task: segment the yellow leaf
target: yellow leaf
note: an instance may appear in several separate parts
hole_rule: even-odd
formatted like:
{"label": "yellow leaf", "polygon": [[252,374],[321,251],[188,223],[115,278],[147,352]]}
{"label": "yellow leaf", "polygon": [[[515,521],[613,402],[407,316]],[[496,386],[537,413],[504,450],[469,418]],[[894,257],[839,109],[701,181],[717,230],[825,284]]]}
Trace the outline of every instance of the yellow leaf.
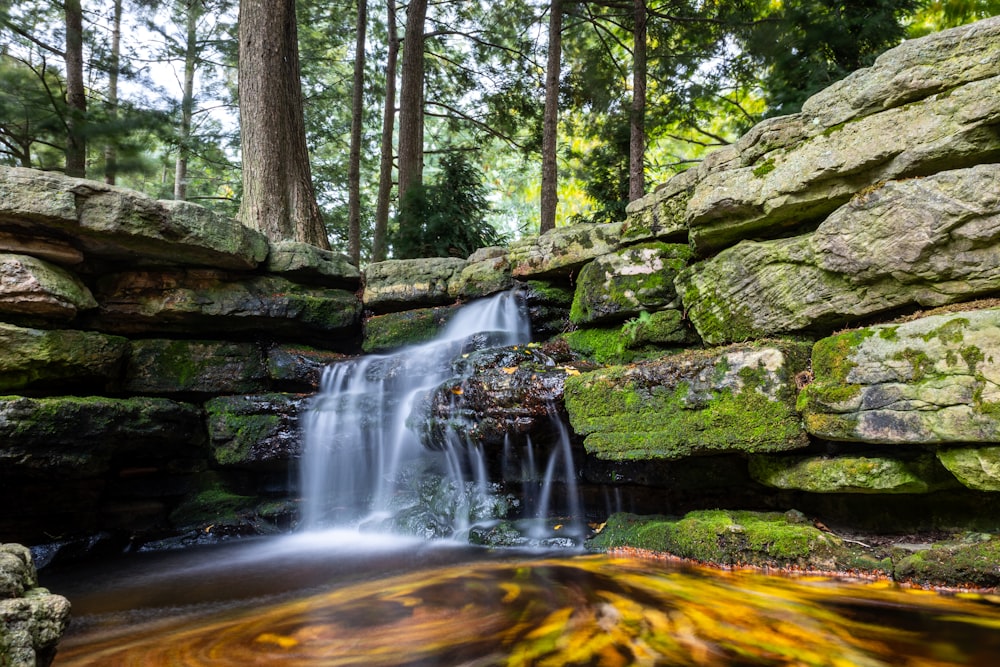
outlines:
{"label": "yellow leaf", "polygon": [[567,367],[565,370],[566,375],[569,376],[577,376],[581,374],[581,373],[578,369]]}
{"label": "yellow leaf", "polygon": [[563,525],[561,524],[556,524],[553,529],[557,531],[563,528]]}
{"label": "yellow leaf", "polygon": [[504,373],[508,374],[512,374],[518,370],[518,366],[515,366],[511,367],[505,367],[502,369]]}
{"label": "yellow leaf", "polygon": [[297,645],[298,641],[291,637],[269,633],[264,633],[255,638],[255,642],[274,644],[285,649],[291,648]]}
{"label": "yellow leaf", "polygon": [[462,395],[464,390],[461,386],[456,386],[451,389],[452,393],[456,395]]}
{"label": "yellow leaf", "polygon": [[515,600],[519,596],[521,589],[520,585],[510,582],[502,582],[498,585],[506,592],[502,600],[503,603],[509,603]]}

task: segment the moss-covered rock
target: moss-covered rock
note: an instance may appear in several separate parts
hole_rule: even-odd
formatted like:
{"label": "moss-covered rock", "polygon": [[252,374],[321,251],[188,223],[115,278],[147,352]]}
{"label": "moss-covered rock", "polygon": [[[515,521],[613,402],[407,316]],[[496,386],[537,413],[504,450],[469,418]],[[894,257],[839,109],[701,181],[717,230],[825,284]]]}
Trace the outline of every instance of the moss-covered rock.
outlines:
{"label": "moss-covered rock", "polygon": [[770,345],[739,346],[704,352],[689,352],[642,363],[599,370],[566,379],[565,401],[573,429],[586,437],[584,444],[589,454],[609,460],[676,458],[699,454],[737,451],[752,452],[777,452],[806,446],[807,438],[794,407],[796,390],[793,377],[805,367],[808,346],[796,342]]}
{"label": "moss-covered rock", "polygon": [[380,313],[386,313],[447,304],[455,300],[449,293],[449,286],[468,264],[466,260],[454,258],[437,258],[391,260],[369,264],[365,270],[363,301],[365,309]]}
{"label": "moss-covered rock", "polygon": [[298,415],[307,408],[308,397],[298,394],[272,394],[225,396],[212,399],[205,404],[208,420],[211,454],[216,463],[223,466],[256,467],[278,463],[286,464],[300,456],[302,446]]}
{"label": "moss-covered rock", "polygon": [[128,349],[128,341],[124,338],[92,332],[68,330],[45,330],[19,327],[0,322],[0,390],[8,391],[31,387],[58,386],[63,389],[69,386],[87,386],[92,390],[96,387],[109,388],[119,383],[122,364]]}
{"label": "moss-covered rock", "polygon": [[267,272],[280,275],[299,282],[324,285],[351,290],[357,289],[360,283],[361,273],[346,255],[322,249],[312,244],[293,241],[279,241],[271,244],[265,267]]}
{"label": "moss-covered rock", "polygon": [[955,479],[942,469],[933,455],[927,454],[916,457],[906,458],[873,455],[809,456],[781,455],[754,455],[749,460],[750,475],[759,482],[774,488],[799,490],[814,493],[865,493],[869,494],[900,493],[926,493],[957,485]]}
{"label": "moss-covered rock", "polygon": [[626,208],[627,216],[621,232],[623,240],[634,242],[655,239],[678,242],[686,240],[688,229],[685,218],[686,208],[694,184],[698,178],[697,169],[689,169],[673,177],[650,193],[628,204]]}
{"label": "moss-covered rock", "polygon": [[560,282],[537,280],[532,280],[525,283],[524,295],[533,333],[537,338],[548,338],[568,330],[571,326],[569,320],[569,313],[574,293],[574,289],[566,283]]}
{"label": "moss-covered rock", "polygon": [[829,439],[882,443],[922,443],[926,444],[1000,442],[1000,391],[996,382],[1000,377],[1000,309],[986,309],[925,317],[899,324],[881,325],[842,333],[819,341],[813,351],[813,381],[800,392],[798,405],[810,434]]}
{"label": "moss-covered rock", "polygon": [[622,245],[621,234],[623,223],[594,224],[584,223],[556,228],[542,235],[525,237],[511,244],[509,248],[509,256],[513,277],[523,279],[550,279],[572,275],[585,264],[595,258],[615,251]]}
{"label": "moss-covered rock", "polygon": [[597,258],[582,268],[577,277],[575,293],[570,315],[571,322],[578,325],[623,320],[647,310],[656,310],[678,305],[673,279],[686,264],[691,250],[687,245],[659,243],[648,243],[629,247]]}
{"label": "moss-covered rock", "polygon": [[896,580],[928,586],[970,586],[978,588],[997,588],[1000,584],[1000,535],[972,534],[962,539],[934,544],[930,549],[922,550],[909,554],[899,554],[895,569]]}
{"label": "moss-covered rock", "polygon": [[855,567],[864,563],[870,571],[884,570],[888,564],[852,553],[838,537],[818,529],[797,512],[779,513],[766,513],[743,511],[705,510],[691,512],[680,518],[645,516],[621,513],[609,517],[602,531],[588,542],[589,547],[603,550],[622,547],[644,549],[702,562],[726,566],[792,567],[827,570],[845,569],[848,563]]}
{"label": "moss-covered rock", "polygon": [[231,343],[227,342],[156,339],[132,340],[126,376],[125,390],[142,394],[204,393],[208,394],[257,392],[265,390],[268,378],[260,349],[254,343]]}
{"label": "moss-covered rock", "polygon": [[200,407],[161,398],[136,397],[123,399],[91,397],[36,398],[9,396],[0,398],[0,464],[23,472],[42,471],[76,477],[92,476],[106,471],[113,456],[135,454],[160,459],[194,454],[206,439]]}
{"label": "moss-covered rock", "polygon": [[96,308],[97,304],[88,288],[77,276],[65,269],[38,258],[18,254],[0,253],[0,314],[36,318],[50,318],[56,320],[70,320],[80,311]]}
{"label": "moss-covered rock", "polygon": [[363,337],[362,350],[367,353],[385,352],[408,345],[430,341],[437,335],[457,310],[456,306],[423,308],[372,316],[365,319],[363,327]]}
{"label": "moss-covered rock", "polygon": [[1000,491],[1000,447],[951,447],[938,449],[936,453],[939,460],[963,485],[969,488],[981,491]]}
{"label": "moss-covered rock", "polygon": [[459,272],[454,275],[448,286],[449,295],[459,299],[473,299],[487,296],[513,288],[513,280],[506,248],[492,247],[478,250],[469,257],[467,265]]}
{"label": "moss-covered rock", "polygon": [[267,373],[275,387],[282,391],[316,391],[320,386],[324,369],[328,365],[344,359],[344,354],[298,345],[278,345],[267,350],[266,361]]}
{"label": "moss-covered rock", "polygon": [[70,603],[65,597],[51,594],[47,589],[38,586],[37,576],[30,551],[21,544],[0,544],[0,665],[15,667],[47,667],[54,658],[58,642],[69,623]]}

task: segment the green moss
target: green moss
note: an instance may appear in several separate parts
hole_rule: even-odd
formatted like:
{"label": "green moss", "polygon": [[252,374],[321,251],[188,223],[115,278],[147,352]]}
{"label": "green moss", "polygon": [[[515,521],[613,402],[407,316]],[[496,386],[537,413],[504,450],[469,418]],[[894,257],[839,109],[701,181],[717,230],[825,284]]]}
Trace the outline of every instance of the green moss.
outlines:
{"label": "green moss", "polygon": [[970,373],[975,373],[979,364],[984,361],[984,356],[982,352],[978,347],[972,346],[968,346],[961,348],[959,352],[967,366]]}
{"label": "green moss", "polygon": [[887,326],[883,327],[878,327],[878,333],[879,337],[887,341],[894,341],[898,339],[898,326]]}
{"label": "green moss", "polygon": [[758,178],[762,178],[773,171],[776,167],[775,162],[773,158],[769,158],[752,170],[753,175]]}
{"label": "green moss", "polygon": [[926,377],[927,373],[933,369],[934,363],[924,351],[907,347],[893,355],[892,359],[898,361],[905,361],[909,363],[911,368],[911,376],[909,379],[914,382],[919,382]]}
{"label": "green moss", "polygon": [[812,368],[817,380],[824,382],[846,382],[849,374],[857,364],[850,359],[855,350],[867,339],[875,334],[876,329],[859,329],[839,334],[822,339],[814,345],[812,357]]}
{"label": "green moss", "polygon": [[568,306],[573,302],[574,289],[559,284],[546,281],[536,280],[527,281],[529,292],[529,298],[534,301],[552,305]]}
{"label": "green moss", "polygon": [[452,307],[439,307],[412,310],[369,317],[364,324],[364,337],[362,346],[363,352],[370,353],[387,351],[408,345],[424,342],[433,339],[445,325],[456,310]]}
{"label": "green moss", "polygon": [[212,476],[206,482],[205,487],[195,494],[184,499],[170,515],[171,522],[180,527],[189,528],[217,522],[234,521],[239,513],[247,511],[254,506],[256,498],[236,494],[228,490],[219,478]]}
{"label": "green moss", "polygon": [[825,137],[828,137],[842,130],[846,126],[849,121],[845,121],[831,126],[823,131],[821,135]]}
{"label": "green moss", "polygon": [[1000,540],[997,536],[981,535],[968,540],[935,544],[931,549],[903,556],[896,566],[896,578],[901,581],[910,581],[923,585],[970,586],[981,588],[994,588],[1000,585],[1000,570],[996,567],[1000,560]]}
{"label": "green moss", "polygon": [[[757,328],[752,312],[741,304],[719,299],[712,293],[703,294],[693,283],[684,281],[686,285],[681,296],[682,302],[687,310],[697,306],[699,316],[693,319],[698,332],[706,343],[717,344],[728,342],[742,342],[762,337],[765,333]],[[682,284],[682,280],[677,280],[678,287]]]}
{"label": "green moss", "polygon": [[939,339],[943,344],[954,344],[961,343],[964,339],[964,330],[967,329],[970,323],[968,319],[959,317],[949,320],[937,328],[921,336],[924,341],[929,341],[935,338]]}

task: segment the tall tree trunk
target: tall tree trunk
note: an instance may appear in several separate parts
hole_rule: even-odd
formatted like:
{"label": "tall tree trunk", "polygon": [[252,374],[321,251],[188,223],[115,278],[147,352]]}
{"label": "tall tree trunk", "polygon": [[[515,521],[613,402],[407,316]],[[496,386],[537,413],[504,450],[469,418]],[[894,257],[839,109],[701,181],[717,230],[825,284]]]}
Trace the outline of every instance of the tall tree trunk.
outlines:
{"label": "tall tree trunk", "polygon": [[[114,126],[118,117],[118,84],[120,65],[120,48],[121,34],[122,0],[115,0],[113,8],[111,50],[109,66],[108,96],[106,105],[109,122]],[[116,184],[117,170],[117,150],[114,139],[109,139],[105,147],[105,182],[112,185]]]}
{"label": "tall tree trunk", "polygon": [[561,0],[552,0],[550,7],[548,43],[548,56],[546,69],[544,114],[543,119],[541,199],[540,222],[540,233],[554,229],[558,198],[557,189],[558,175],[557,158],[558,109],[561,60],[561,25],[562,19]]}
{"label": "tall tree trunk", "polygon": [[361,238],[360,185],[360,164],[363,111],[363,89],[365,69],[365,44],[367,24],[367,0],[357,0],[358,5],[357,16],[357,31],[352,94],[352,117],[348,176],[349,196],[348,207],[349,255],[356,265],[360,264]]}
{"label": "tall tree trunk", "polygon": [[67,136],[65,173],[70,176],[86,177],[86,142],[82,127],[85,122],[86,106],[83,71],[83,40],[81,0],[65,0],[66,43],[65,47],[67,114],[66,118]]}
{"label": "tall tree trunk", "polygon": [[197,26],[201,13],[200,0],[187,0],[186,5],[187,12],[186,23],[185,60],[180,122],[174,180],[174,200],[187,200],[187,172],[190,149],[190,142],[192,131],[192,121],[194,106],[194,83],[198,51],[197,34]]}
{"label": "tall tree trunk", "polygon": [[422,181],[423,98],[424,76],[424,28],[428,0],[410,0],[407,12],[407,18],[403,44],[401,84],[400,95],[398,164],[398,194],[401,202],[407,190],[411,185],[419,185]]}
{"label": "tall tree trunk", "polygon": [[647,73],[647,49],[646,45],[647,23],[647,14],[645,0],[634,0],[633,86],[633,93],[630,118],[630,158],[629,181],[629,201],[633,201],[642,197],[645,193],[644,168],[645,138],[645,116]]}
{"label": "tall tree trunk", "polygon": [[329,249],[329,243],[313,188],[304,125],[295,7],[295,0],[241,0],[239,15],[239,85],[243,186],[244,190],[240,214],[243,223],[262,232],[271,240],[296,240]]}
{"label": "tall tree trunk", "polygon": [[385,260],[387,255],[387,232],[392,185],[393,157],[393,139],[395,120],[397,57],[399,49],[399,41],[396,24],[396,0],[387,0],[387,15],[388,37],[386,67],[386,86],[381,143],[380,174],[373,240],[372,260],[376,262]]}

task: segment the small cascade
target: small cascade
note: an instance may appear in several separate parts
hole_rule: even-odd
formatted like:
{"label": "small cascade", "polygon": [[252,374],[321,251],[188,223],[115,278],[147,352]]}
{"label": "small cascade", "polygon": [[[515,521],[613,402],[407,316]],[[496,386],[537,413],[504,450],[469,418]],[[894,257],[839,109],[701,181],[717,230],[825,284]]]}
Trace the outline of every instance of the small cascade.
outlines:
{"label": "small cascade", "polygon": [[[302,527],[309,531],[357,525],[368,530],[395,531],[422,534],[427,537],[466,535],[472,522],[504,516],[510,506],[519,502],[501,493],[500,484],[489,479],[487,457],[480,444],[461,440],[459,435],[450,433],[440,451],[429,451],[406,423],[420,397],[454,375],[454,361],[474,350],[526,344],[530,339],[530,328],[521,296],[512,291],[468,304],[458,311],[436,340],[388,355],[371,355],[327,367],[320,390],[304,423],[305,445],[300,477],[303,497]],[[553,411],[563,443],[554,449],[535,497],[542,499],[532,513],[543,517],[552,507],[551,495],[557,477],[569,493],[568,510],[572,516],[581,517],[568,435]]]}

